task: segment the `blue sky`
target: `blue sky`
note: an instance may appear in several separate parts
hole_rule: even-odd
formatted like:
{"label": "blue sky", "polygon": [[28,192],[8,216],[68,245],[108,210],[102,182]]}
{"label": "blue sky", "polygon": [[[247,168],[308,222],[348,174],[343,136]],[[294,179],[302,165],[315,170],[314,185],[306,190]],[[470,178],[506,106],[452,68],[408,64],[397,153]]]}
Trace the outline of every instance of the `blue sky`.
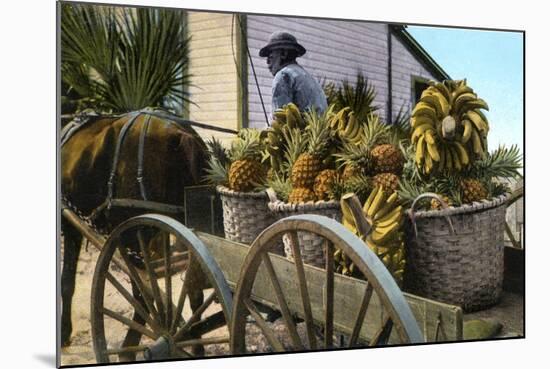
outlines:
{"label": "blue sky", "polygon": [[489,149],[494,150],[500,143],[509,146],[516,144],[523,151],[523,37],[523,33],[515,32],[490,31],[428,27],[408,26],[408,31],[453,79],[466,79],[475,92],[488,103],[490,109],[487,113],[490,123],[490,131],[488,137]]}

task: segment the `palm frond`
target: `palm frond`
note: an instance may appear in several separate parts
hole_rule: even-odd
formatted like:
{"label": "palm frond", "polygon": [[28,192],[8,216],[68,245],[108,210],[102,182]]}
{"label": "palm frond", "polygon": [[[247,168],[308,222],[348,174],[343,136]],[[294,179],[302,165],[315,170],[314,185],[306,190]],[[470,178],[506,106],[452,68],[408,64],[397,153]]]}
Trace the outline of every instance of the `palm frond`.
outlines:
{"label": "palm frond", "polygon": [[376,92],[374,87],[362,73],[358,71],[355,83],[351,83],[346,79],[342,82],[341,86],[337,86],[334,82],[323,83],[323,87],[327,97],[328,105],[335,105],[334,111],[338,111],[347,106],[349,106],[354,113],[357,119],[361,122],[366,121],[369,114],[376,112],[379,107],[373,104],[376,97]]}
{"label": "palm frond", "polygon": [[83,97],[88,98],[90,107],[106,111],[124,112],[141,109],[149,106],[170,109],[176,104],[182,105],[190,99],[183,87],[191,82],[187,71],[189,38],[185,34],[185,25],[182,12],[175,10],[139,8],[141,9],[120,8],[115,12],[114,8],[87,4],[63,4],[61,25],[62,71],[62,80]]}

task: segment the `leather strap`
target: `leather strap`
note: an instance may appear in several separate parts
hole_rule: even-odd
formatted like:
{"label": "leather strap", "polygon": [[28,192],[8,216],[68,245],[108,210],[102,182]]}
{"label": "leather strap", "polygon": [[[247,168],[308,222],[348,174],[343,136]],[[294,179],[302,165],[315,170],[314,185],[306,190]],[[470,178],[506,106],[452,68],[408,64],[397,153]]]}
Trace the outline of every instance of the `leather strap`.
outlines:
{"label": "leather strap", "polygon": [[138,159],[137,177],[137,181],[139,185],[140,189],[141,197],[142,195],[143,200],[147,200],[147,195],[143,175],[144,148],[146,136],[151,119],[151,115],[149,113],[146,119],[142,126],[140,134],[138,150],[138,154],[137,161]]}
{"label": "leather strap", "polygon": [[114,155],[108,182],[107,196],[106,200],[107,208],[110,208],[110,203],[113,197],[114,180],[116,175],[116,170],[118,166],[118,162],[122,145],[126,134],[136,121],[139,116],[143,112],[139,111],[132,114],[131,118],[125,123],[120,132],[118,137]]}

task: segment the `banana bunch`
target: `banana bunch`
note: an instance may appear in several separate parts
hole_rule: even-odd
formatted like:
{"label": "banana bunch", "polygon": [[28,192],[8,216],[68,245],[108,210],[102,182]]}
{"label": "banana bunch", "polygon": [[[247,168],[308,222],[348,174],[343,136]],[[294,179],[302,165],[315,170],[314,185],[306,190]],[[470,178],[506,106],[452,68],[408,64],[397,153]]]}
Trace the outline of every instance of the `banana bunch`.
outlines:
{"label": "banana bunch", "polygon": [[[341,200],[341,205],[343,217],[342,223],[347,228],[362,239],[366,244],[382,261],[398,282],[402,281],[402,276],[404,269],[405,258],[404,249],[404,241],[402,229],[404,218],[403,206],[399,203],[398,192],[386,192],[380,185],[372,190],[363,206],[363,214],[372,228],[369,234],[365,235],[358,234],[356,223],[351,211],[345,202]],[[355,268],[353,264],[345,256],[341,251],[336,250],[334,256],[336,264],[336,271],[340,266],[342,274],[352,275]]]}
{"label": "banana bunch", "polygon": [[483,157],[487,151],[487,137],[489,126],[486,116],[482,113],[481,109],[489,110],[486,102],[478,97],[466,83],[466,80],[456,81],[449,80],[442,82],[433,82],[422,94],[420,100],[414,108],[411,117],[411,124],[412,130],[411,141],[415,150],[415,163],[426,175],[434,171],[460,171],[466,168],[477,157]]}
{"label": "banana bunch", "polygon": [[303,130],[307,125],[301,113],[296,105],[292,103],[290,103],[272,113],[274,118],[271,124],[271,127],[264,131],[263,135],[265,140],[265,146],[270,158],[272,168],[278,172],[281,164],[284,158],[284,153],[286,149],[286,142],[285,135],[292,129],[298,129]]}
{"label": "banana bunch", "polygon": [[357,119],[354,113],[349,106],[341,109],[340,111],[333,115],[330,121],[330,127],[333,132],[335,132],[338,137],[342,142],[346,142],[356,144],[363,140],[363,131],[364,133],[363,125]]}

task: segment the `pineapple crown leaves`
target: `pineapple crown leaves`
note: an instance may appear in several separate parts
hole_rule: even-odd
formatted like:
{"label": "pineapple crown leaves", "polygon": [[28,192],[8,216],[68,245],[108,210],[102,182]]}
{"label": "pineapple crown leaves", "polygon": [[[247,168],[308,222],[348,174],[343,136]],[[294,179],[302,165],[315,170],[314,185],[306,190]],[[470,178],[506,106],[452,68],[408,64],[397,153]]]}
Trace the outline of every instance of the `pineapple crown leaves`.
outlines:
{"label": "pineapple crown leaves", "polygon": [[334,183],[330,191],[331,196],[336,199],[339,200],[344,194],[352,192],[356,194],[362,203],[365,201],[368,195],[373,188],[371,177],[369,177],[363,174],[359,174],[348,179],[344,181],[345,180],[340,179]]}
{"label": "pineapple crown leaves", "polygon": [[230,164],[229,154],[228,150],[224,147],[220,140],[212,136],[213,137],[205,142],[207,148],[207,152],[210,158],[215,158],[221,165],[226,166]]}
{"label": "pineapple crown leaves", "polygon": [[298,158],[305,150],[308,142],[304,138],[301,131],[297,128],[293,129],[290,128],[282,132],[286,142],[286,149],[284,153],[284,159],[283,166],[286,172],[288,172]]}
{"label": "pineapple crown leaves", "polygon": [[334,104],[337,111],[347,106],[349,106],[359,121],[364,121],[367,119],[368,115],[378,110],[378,106],[374,105],[374,101],[376,97],[376,92],[374,87],[362,73],[358,71],[355,83],[349,82],[347,79],[342,81],[341,85],[337,87],[334,82],[323,83],[324,89],[329,105]]}
{"label": "pineapple crown leaves", "polygon": [[221,141],[213,137],[211,139],[206,141],[207,151],[208,155],[209,155],[207,163],[206,173],[204,177],[207,183],[214,185],[222,185],[226,186],[228,183],[228,169],[230,162],[228,150],[222,145]]}
{"label": "pineapple crown leaves", "polygon": [[487,180],[500,177],[507,178],[514,178],[523,177],[519,171],[522,167],[522,161],[523,159],[518,147],[515,145],[509,148],[501,145],[495,150],[489,153],[486,157],[479,160],[474,163],[466,175],[471,177],[483,179]]}
{"label": "pineapple crown leaves", "polygon": [[232,143],[229,155],[231,162],[244,159],[256,159],[261,160],[264,147],[261,138],[261,134],[259,130],[253,129],[241,129],[238,134],[236,139]]}
{"label": "pineapple crown leaves", "polygon": [[282,200],[284,202],[288,202],[289,195],[292,190],[292,185],[289,178],[276,174],[271,178],[266,181],[266,187],[273,189],[277,195],[277,198]]}
{"label": "pineapple crown leaves", "polygon": [[208,161],[208,168],[206,168],[206,173],[204,177],[207,183],[214,185],[219,185],[228,186],[228,165],[226,164],[224,165],[217,157],[211,156]]}
{"label": "pineapple crown leaves", "polygon": [[392,131],[391,129],[392,134],[391,141],[396,143],[406,139],[406,140],[410,140],[411,134],[410,114],[403,104],[398,113],[394,119],[392,123]]}
{"label": "pineapple crown leaves", "polygon": [[324,156],[326,149],[330,143],[331,139],[330,119],[332,116],[332,109],[328,109],[324,113],[320,114],[317,110],[313,109],[305,112],[305,120],[307,124],[305,131],[308,145],[307,146],[307,152],[322,157]]}
{"label": "pineapple crown leaves", "polygon": [[372,113],[367,116],[366,123],[363,127],[364,133],[364,141],[368,143],[370,147],[374,147],[375,145],[385,143],[389,141],[391,137],[391,126],[386,124],[381,121],[380,117],[376,114]]}

